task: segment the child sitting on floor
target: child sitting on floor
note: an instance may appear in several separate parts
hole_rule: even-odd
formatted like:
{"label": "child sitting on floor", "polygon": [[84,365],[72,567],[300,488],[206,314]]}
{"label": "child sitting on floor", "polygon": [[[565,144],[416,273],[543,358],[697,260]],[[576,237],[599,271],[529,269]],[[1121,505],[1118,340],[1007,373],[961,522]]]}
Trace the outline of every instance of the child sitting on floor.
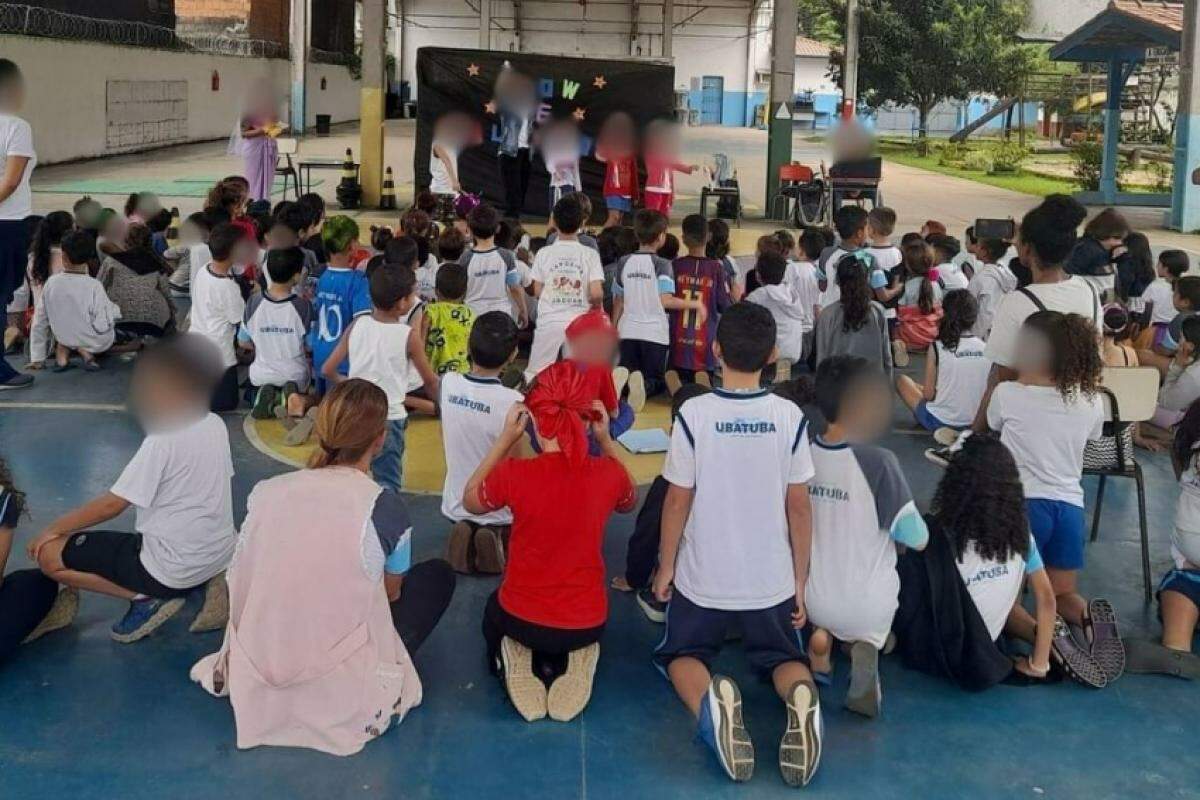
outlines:
{"label": "child sitting on floor", "polygon": [[922,242],[914,242],[904,247],[904,268],[907,278],[904,282],[897,312],[897,335],[893,342],[893,359],[896,366],[907,366],[909,352],[924,352],[936,337],[942,313],[942,300],[943,290],[938,270],[934,268],[934,254],[932,249]]}
{"label": "child sitting on floor", "polygon": [[1160,583],[1158,591],[1159,611],[1162,628],[1161,644],[1142,640],[1127,640],[1129,664],[1127,668],[1130,672],[1167,674],[1200,681],[1200,657],[1192,653],[1192,645],[1200,615],[1200,460],[1200,400],[1191,405],[1176,430],[1172,451],[1172,461],[1181,489],[1176,505],[1171,547],[1172,566]]}
{"label": "child sitting on floor", "polygon": [[[112,628],[112,639],[124,643],[136,641],[153,632],[181,609],[187,596],[196,588],[207,584],[204,605],[191,626],[194,633],[223,627],[228,609],[223,573],[233,554],[236,536],[232,513],[231,481],[233,470],[226,425],[208,409],[210,395],[223,370],[219,352],[205,337],[183,333],[148,348],[138,359],[131,388],[133,408],[147,436],[110,490],[54,521],[29,543],[27,551],[48,577],[61,584],[128,600],[128,612]],[[132,505],[136,510],[133,532],[93,529],[125,512]]]}
{"label": "child sitting on floor", "polygon": [[[398,492],[402,487],[404,455],[408,413],[405,404],[407,393],[408,367],[410,360],[421,374],[428,397],[437,397],[438,379],[429,367],[419,333],[404,322],[415,298],[415,275],[410,268],[385,263],[370,271],[369,279],[373,312],[356,318],[325,361],[321,373],[332,385],[347,380],[339,371],[341,365],[348,362],[348,377],[365,379],[383,389],[389,401],[387,435],[381,450],[371,463],[372,474],[380,485]],[[335,250],[330,259],[339,255]]]}
{"label": "child sitting on floor", "polygon": [[[492,447],[466,483],[462,505],[469,514],[485,514],[508,506],[513,518],[508,560],[500,586],[488,599],[482,622],[489,667],[502,678],[510,700],[524,720],[533,721],[549,716],[561,722],[575,718],[589,703],[600,643],[608,613],[601,544],[610,514],[631,511],[637,503],[637,487],[618,457],[618,447],[608,433],[608,418],[600,402],[591,399],[582,375],[569,363],[556,363],[541,371],[529,392],[526,405],[510,405],[503,428]],[[542,452],[533,459],[514,459],[508,455],[525,434],[528,416],[532,418]],[[587,426],[601,446],[601,457],[589,456]]]}
{"label": "child sitting on floor", "polygon": [[[1027,679],[1042,680],[1049,674],[1051,643],[1056,631],[1055,595],[1026,522],[1020,476],[1010,451],[992,435],[974,435],[966,439],[939,484],[927,518],[930,528],[929,544],[923,552],[907,551],[899,556],[900,602],[894,625],[898,651],[908,667],[953,680],[959,687],[976,692],[1008,678],[1014,669]],[[1003,649],[1002,633],[1029,642],[1033,653],[1012,658]],[[1027,579],[1036,600],[1036,619],[1021,604],[1021,590]],[[962,583],[943,579],[952,568]]]}
{"label": "child sitting on floor", "polygon": [[812,452],[815,474],[811,481],[813,538],[804,602],[815,629],[810,640],[811,667],[819,682],[829,682],[834,639],[850,645],[851,677],[845,704],[849,710],[873,718],[880,714],[882,697],[877,658],[886,642],[898,604],[899,580],[896,570],[896,543],[921,551],[928,541],[928,529],[915,505],[905,476],[894,453],[873,443],[889,428],[891,402],[885,377],[866,359],[840,355],[820,362],[816,373],[815,402],[828,426],[814,441]]}
{"label": "child sitting on floor", "polygon": [[1084,600],[1077,590],[1078,573],[1084,564],[1085,529],[1083,488],[1080,483],[1086,443],[1101,437],[1105,415],[1098,389],[1103,369],[1094,326],[1085,316],[1040,310],[1025,319],[1016,348],[1018,379],[998,384],[990,396],[986,422],[1013,454],[1021,475],[1030,527],[1056,595],[1058,612],[1066,623],[1083,628],[1087,641],[1078,643],[1067,624],[1057,624],[1052,652],[1056,663],[1074,680],[1097,689],[1120,677],[1124,664],[1124,649],[1117,632],[1115,612],[1107,599]]}
{"label": "child sitting on floor", "polygon": [[1173,299],[1176,282],[1187,273],[1190,267],[1190,259],[1183,250],[1165,250],[1159,255],[1155,270],[1156,277],[1142,294],[1142,302],[1150,306],[1150,327],[1144,342],[1139,342],[1139,346],[1145,349],[1161,344],[1168,325],[1176,315]]}
{"label": "child sitting on floor", "polygon": [[[441,386],[441,426],[446,465],[441,511],[452,523],[447,545],[447,560],[458,573],[501,574],[505,565],[505,548],[513,514],[505,507],[482,513],[470,514],[463,505],[463,492],[467,479],[486,456],[502,433],[509,408],[523,400],[519,392],[501,385],[500,374],[517,356],[517,328],[509,315],[502,311],[492,311],[480,316],[469,330],[470,366],[459,372],[444,374]],[[452,271],[463,272],[459,265],[449,265],[439,275],[439,283],[445,280],[443,276]]]}
{"label": "child sitting on floor", "polygon": [[464,301],[468,279],[466,269],[456,263],[447,263],[439,270],[436,281],[437,301],[426,305],[422,316],[423,338],[430,366],[436,374],[467,373],[472,365],[469,356],[469,337],[476,318],[470,307]]}
{"label": "child sitting on floor", "polygon": [[776,382],[783,382],[790,379],[791,365],[803,363],[808,357],[807,347],[811,345],[811,308],[806,312],[803,301],[799,298],[793,286],[785,282],[788,264],[784,257],[773,253],[768,253],[759,257],[755,268],[760,286],[746,296],[746,301],[767,307],[776,323],[776,344],[779,359],[772,379]]}
{"label": "child sitting on floor", "polygon": [[475,243],[460,256],[459,263],[466,268],[468,276],[466,302],[477,316],[496,309],[508,313],[514,305],[518,310],[516,320],[521,328],[527,324],[526,296],[521,284],[521,275],[514,252],[496,246],[494,239],[500,216],[491,205],[483,203],[472,210],[467,218]]}
{"label": "child sitting on floor", "polygon": [[[312,320],[312,307],[308,301],[294,293],[294,287],[302,272],[305,260],[304,251],[297,245],[286,249],[268,250],[264,272],[268,280],[267,289],[252,296],[247,304],[238,339],[242,346],[253,351],[254,358],[249,367],[249,380],[257,390],[251,414],[256,419],[272,419],[281,409],[286,414],[294,404],[293,396],[307,391],[310,381],[310,358],[305,345]],[[301,416],[303,409],[296,408],[292,416]]]}
{"label": "child sitting on floor", "polygon": [[675,259],[672,264],[675,275],[675,297],[681,300],[700,300],[705,310],[703,316],[691,309],[671,311],[671,333],[668,368],[664,378],[671,395],[684,383],[696,382],[710,386],[718,363],[711,347],[719,317],[731,304],[730,286],[721,262],[705,256],[708,231],[706,219],[698,213],[686,216],[682,223],[683,242],[689,254]]}
{"label": "child sitting on floor", "polygon": [[72,352],[79,353],[85,370],[94,371],[100,369],[95,357],[113,347],[115,337],[115,325],[120,316],[119,307],[109,299],[102,284],[88,274],[88,266],[94,254],[95,242],[90,235],[83,233],[69,233],[62,238],[63,271],[50,276],[46,281],[41,293],[49,326],[56,342],[55,371],[60,372],[70,368],[69,358]]}
{"label": "child sitting on floor", "polygon": [[944,297],[937,337],[926,356],[924,384],[917,383],[906,375],[896,375],[896,386],[899,396],[912,412],[918,424],[932,432],[945,427],[961,430],[970,426],[986,390],[991,364],[984,355],[984,341],[970,333],[976,322],[977,305],[973,296],[966,290],[953,290]]}
{"label": "child sitting on floor", "polygon": [[537,322],[525,377],[527,381],[532,381],[539,371],[557,360],[565,339],[566,328],[577,316],[602,303],[604,273],[597,250],[584,246],[576,235],[585,222],[579,199],[572,195],[559,200],[553,210],[553,219],[559,235],[554,242],[541,249],[535,257],[533,268],[533,290],[538,299]]}
{"label": "child sitting on floor", "polygon": [[943,288],[948,290],[968,288],[971,274],[969,265],[957,263],[956,259],[961,249],[960,243],[953,237],[942,234],[934,234],[926,237],[927,243],[933,248],[934,260]]}
{"label": "child sitting on floor", "polygon": [[[321,230],[320,241],[329,260],[317,283],[314,302],[314,321],[311,337],[311,348],[318,395],[324,393],[326,381],[321,377],[323,366],[342,338],[344,332],[354,319],[371,312],[371,300],[366,273],[349,267],[349,254],[356,247],[359,233],[358,224],[348,217],[339,215],[329,219]],[[349,366],[344,361],[338,364],[338,374],[345,376]]]}
{"label": "child sitting on floor", "polygon": [[1181,330],[1183,321],[1200,310],[1200,276],[1185,275],[1174,282],[1173,286],[1172,303],[1173,315],[1170,322],[1160,328],[1155,327],[1154,341],[1149,350],[1138,350],[1140,364],[1156,367],[1165,379],[1182,339]]}
{"label": "child sitting on floor", "polygon": [[972,277],[968,285],[968,291],[977,299],[979,310],[973,333],[985,341],[990,333],[995,312],[1004,296],[1017,288],[1017,278],[1007,266],[1005,256],[1010,245],[999,239],[983,239],[976,244],[975,249],[981,265]]}
{"label": "child sitting on floor", "polygon": [[634,229],[640,245],[639,251],[617,260],[613,280],[613,318],[620,336],[620,365],[629,371],[630,396],[637,398],[654,397],[666,388],[664,376],[668,352],[669,332],[668,311],[691,310],[699,317],[698,324],[703,324],[706,309],[700,299],[682,299],[675,296],[675,283],[671,264],[655,254],[665,239],[668,219],[662,212],[642,208],[634,217]]}
{"label": "child sitting on floor", "polygon": [[893,365],[893,349],[890,342],[885,309],[874,298],[869,279],[870,257],[860,250],[843,256],[833,267],[838,293],[838,300],[822,309],[816,323],[814,334],[815,355],[817,364],[834,355],[852,355],[865,358],[890,377]]}
{"label": "child sitting on floor", "polygon": [[220,353],[225,372],[213,395],[212,410],[217,413],[231,411],[239,405],[238,365],[235,344],[235,330],[244,319],[245,301],[232,273],[235,264],[243,262],[245,255],[253,249],[254,242],[241,227],[232,223],[224,223],[214,228],[207,245],[213,259],[198,270],[192,280],[191,296],[190,331],[203,336],[215,345]]}
{"label": "child sitting on floor", "polygon": [[762,370],[775,356],[775,327],[769,311],[749,302],[731,306],[721,318],[714,347],[723,366],[723,387],[687,401],[681,408],[662,475],[669,485],[663,509],[659,565],[653,588],[659,601],[669,601],[665,634],[654,655],[655,664],[667,675],[681,700],[698,721],[698,737],[711,747],[725,773],[734,781],[748,781],[754,769],[754,746],[744,724],[740,691],[732,679],[709,671],[732,625],[739,627],[747,660],[762,676],[770,678],[787,711],[787,724],[779,749],[779,765],[784,781],[791,786],[807,785],[815,773],[820,759],[822,726],[819,700],[798,630],[806,625],[805,590],[813,531],[808,485],[814,471],[804,415],[796,405],[759,387]]}

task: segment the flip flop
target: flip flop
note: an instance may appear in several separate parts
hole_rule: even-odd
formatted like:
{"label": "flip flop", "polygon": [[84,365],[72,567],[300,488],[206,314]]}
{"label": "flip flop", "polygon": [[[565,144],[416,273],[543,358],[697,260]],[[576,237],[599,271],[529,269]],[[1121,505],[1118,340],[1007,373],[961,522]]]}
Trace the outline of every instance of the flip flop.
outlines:
{"label": "flip flop", "polygon": [[1091,655],[1104,671],[1109,684],[1115,681],[1124,673],[1126,658],[1125,648],[1119,636],[1115,611],[1109,601],[1099,598],[1090,601],[1083,614],[1082,627],[1089,642]]}
{"label": "flip flop", "polygon": [[1193,653],[1169,649],[1158,643],[1148,640],[1130,639],[1125,642],[1127,654],[1126,670],[1131,673],[1140,674],[1161,674],[1191,680],[1200,680],[1200,658]]}
{"label": "flip flop", "polygon": [[1067,676],[1081,685],[1097,689],[1104,688],[1108,682],[1104,669],[1098,664],[1089,651],[1082,648],[1075,639],[1066,621],[1060,616],[1056,616],[1051,652],[1051,658]]}

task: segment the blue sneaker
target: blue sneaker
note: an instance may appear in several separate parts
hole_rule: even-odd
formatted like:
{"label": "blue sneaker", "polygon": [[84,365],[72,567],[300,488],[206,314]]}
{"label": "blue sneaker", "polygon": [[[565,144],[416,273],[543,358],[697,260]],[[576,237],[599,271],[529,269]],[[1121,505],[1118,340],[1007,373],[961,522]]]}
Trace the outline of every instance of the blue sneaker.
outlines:
{"label": "blue sneaker", "polygon": [[182,608],[185,602],[184,598],[176,598],[165,600],[147,598],[131,601],[126,614],[111,628],[111,638],[122,643],[130,643],[141,639],[149,635]]}
{"label": "blue sneaker", "polygon": [[696,735],[712,750],[725,773],[734,781],[745,781],[751,778],[755,764],[753,744],[743,723],[742,701],[738,687],[730,678],[715,674],[706,693],[702,699]]}

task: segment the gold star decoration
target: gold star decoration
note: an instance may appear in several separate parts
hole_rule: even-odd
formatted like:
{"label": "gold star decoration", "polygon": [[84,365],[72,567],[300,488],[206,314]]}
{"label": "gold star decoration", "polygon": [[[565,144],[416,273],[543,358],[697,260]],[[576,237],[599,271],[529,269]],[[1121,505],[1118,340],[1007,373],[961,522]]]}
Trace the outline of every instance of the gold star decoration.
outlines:
{"label": "gold star decoration", "polygon": [[603,75],[599,75],[594,78],[593,83],[593,87],[599,89],[604,89],[607,83],[606,79]]}
{"label": "gold star decoration", "polygon": [[468,75],[471,77],[478,77],[480,74],[480,68],[477,64],[471,63],[467,68]]}
{"label": "gold star decoration", "polygon": [[572,115],[575,120],[579,122],[584,121],[586,113],[585,109],[578,107],[574,111]]}
{"label": "gold star decoration", "polygon": [[493,115],[496,113],[496,105],[495,101],[489,101],[484,104],[484,109],[486,114]]}

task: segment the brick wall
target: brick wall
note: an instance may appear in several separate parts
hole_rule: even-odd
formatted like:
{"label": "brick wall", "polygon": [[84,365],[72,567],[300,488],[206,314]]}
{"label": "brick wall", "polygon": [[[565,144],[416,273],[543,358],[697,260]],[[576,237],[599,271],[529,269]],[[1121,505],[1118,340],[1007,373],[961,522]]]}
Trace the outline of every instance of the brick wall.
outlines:
{"label": "brick wall", "polygon": [[246,38],[288,43],[289,0],[175,0],[178,31],[218,33],[237,30]]}

